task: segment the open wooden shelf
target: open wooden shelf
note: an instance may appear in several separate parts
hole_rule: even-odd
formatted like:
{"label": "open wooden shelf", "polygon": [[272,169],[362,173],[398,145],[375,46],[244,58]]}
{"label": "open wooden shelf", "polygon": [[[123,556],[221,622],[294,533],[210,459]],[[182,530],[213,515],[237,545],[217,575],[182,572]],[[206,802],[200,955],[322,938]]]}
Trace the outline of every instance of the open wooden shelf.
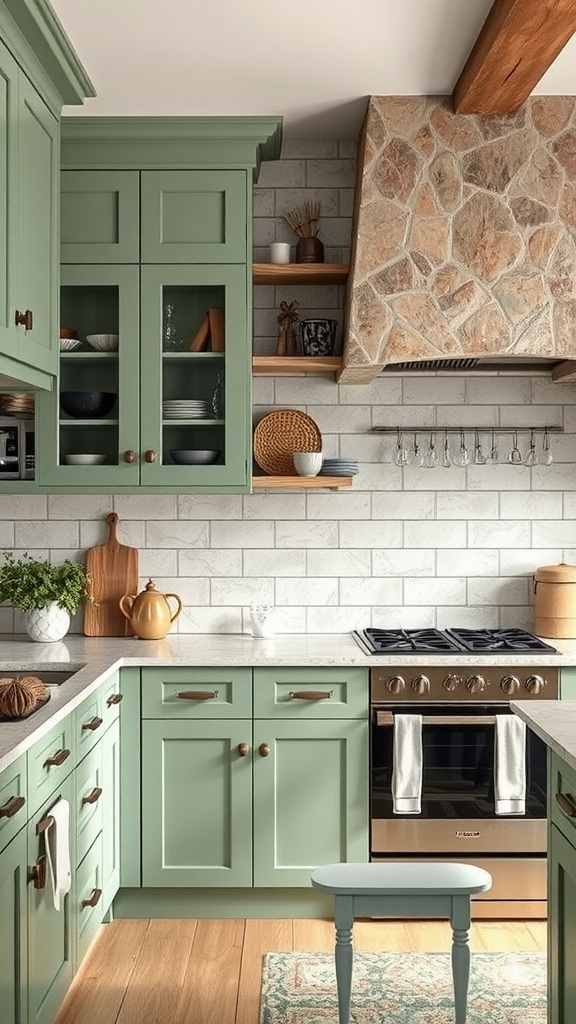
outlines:
{"label": "open wooden shelf", "polygon": [[280,488],[300,489],[305,488],[328,488],[332,489],[350,487],[352,486],[352,478],[348,477],[323,475],[314,477],[262,475],[264,476],[253,476],[252,481],[253,489]]}
{"label": "open wooden shelf", "polygon": [[254,263],[253,268],[253,285],[282,285],[289,284],[314,285],[345,284],[349,273],[349,265],[338,263],[312,264],[286,264]]}
{"label": "open wooden shelf", "polygon": [[314,357],[294,356],[254,356],[252,362],[254,374],[310,374],[337,373],[342,367],[343,362],[341,357],[318,356]]}

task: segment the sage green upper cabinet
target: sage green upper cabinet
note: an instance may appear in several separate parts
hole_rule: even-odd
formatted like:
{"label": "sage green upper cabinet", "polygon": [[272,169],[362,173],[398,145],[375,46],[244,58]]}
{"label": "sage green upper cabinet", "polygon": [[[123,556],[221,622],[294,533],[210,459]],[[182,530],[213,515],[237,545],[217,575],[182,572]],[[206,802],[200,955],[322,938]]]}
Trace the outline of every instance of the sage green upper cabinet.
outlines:
{"label": "sage green upper cabinet", "polygon": [[139,208],[140,198],[138,171],[63,171],[61,177],[61,196],[60,257],[63,264],[84,263],[90,264],[139,263]]}
{"label": "sage green upper cabinet", "polygon": [[[98,491],[247,492],[251,488],[251,263],[252,183],[261,159],[279,155],[279,118],[69,118],[63,126],[62,161],[62,250],[61,324],[76,329],[81,346],[60,357],[60,390],[102,389],[116,395],[114,407],[97,420],[71,422],[62,412],[58,396],[47,396],[39,402],[41,427],[38,445],[39,485],[57,490]],[[135,272],[140,301],[117,299],[116,306],[98,289],[102,280],[120,296],[129,270]],[[91,349],[87,334],[118,334],[117,350],[105,353]],[[99,465],[70,465],[70,457],[85,454],[99,456]],[[135,309],[140,308],[140,328],[135,328]],[[80,286],[73,296],[73,280]]]}
{"label": "sage green upper cabinet", "polygon": [[212,171],[188,171],[147,171],[142,174],[142,246],[141,259],[144,263],[248,263],[246,172],[216,170]]}
{"label": "sage green upper cabinet", "polygon": [[27,0],[26,4],[12,0],[0,0],[0,192],[0,215],[3,225],[0,244],[0,374],[10,380],[36,388],[50,389],[57,369],[58,347],[58,254],[60,113],[63,103],[81,104],[84,96],[94,95],[94,91],[51,8],[44,0]]}

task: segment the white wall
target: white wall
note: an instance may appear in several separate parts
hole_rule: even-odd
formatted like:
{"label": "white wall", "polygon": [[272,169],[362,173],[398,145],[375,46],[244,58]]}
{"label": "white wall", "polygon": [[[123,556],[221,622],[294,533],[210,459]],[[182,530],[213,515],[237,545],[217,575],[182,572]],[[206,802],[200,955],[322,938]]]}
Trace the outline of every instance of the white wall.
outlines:
{"label": "white wall", "polygon": [[[552,385],[548,376],[412,375],[382,377],[369,386],[339,386],[329,377],[256,377],[253,384],[256,417],[277,407],[301,408],[314,418],[322,431],[325,453],[358,457],[362,467],[349,491],[260,492],[244,496],[98,496],[50,495],[0,496],[0,549],[25,550],[53,558],[80,557],[85,549],[106,539],[105,517],[111,509],[120,514],[120,539],[139,548],[142,584],[150,574],[161,589],[177,591],[185,600],[185,612],[175,627],[183,632],[234,632],[248,629],[246,609],[254,600],[279,606],[283,631],[338,632],[365,625],[441,626],[506,625],[532,626],[531,574],[538,566],[563,561],[576,562],[576,385]],[[255,197],[255,259],[266,259],[269,240],[296,240],[278,212],[313,196],[322,199],[321,233],[328,260],[348,259],[353,185],[353,154],[349,143],[307,143],[288,147],[279,162],[264,165]],[[512,437],[497,434],[502,461],[497,465],[400,469],[393,462],[395,437],[369,433],[372,426],[484,426],[482,445],[490,447],[490,427],[560,425],[565,433],[552,435],[553,465],[511,466],[506,460]],[[274,351],[278,305],[282,298],[301,301],[301,310],[339,316],[340,289],[255,289],[255,347],[258,352]],[[22,631],[19,615],[0,607],[0,632]],[[422,429],[418,441],[427,449],[429,432]],[[529,436],[521,434],[518,443],[525,455]],[[473,434],[468,428],[466,440],[473,449]],[[439,455],[443,438],[436,436]]]}

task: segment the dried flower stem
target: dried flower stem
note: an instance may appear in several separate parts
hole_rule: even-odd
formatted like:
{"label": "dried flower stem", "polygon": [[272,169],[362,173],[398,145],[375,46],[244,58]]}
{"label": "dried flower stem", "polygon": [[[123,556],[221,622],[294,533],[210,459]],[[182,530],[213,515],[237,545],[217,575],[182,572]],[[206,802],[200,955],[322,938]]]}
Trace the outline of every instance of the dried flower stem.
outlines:
{"label": "dried flower stem", "polygon": [[306,201],[302,207],[297,207],[291,210],[286,211],[283,215],[284,219],[299,237],[316,237],[319,230],[318,223],[320,216],[320,202],[316,200],[311,201]]}

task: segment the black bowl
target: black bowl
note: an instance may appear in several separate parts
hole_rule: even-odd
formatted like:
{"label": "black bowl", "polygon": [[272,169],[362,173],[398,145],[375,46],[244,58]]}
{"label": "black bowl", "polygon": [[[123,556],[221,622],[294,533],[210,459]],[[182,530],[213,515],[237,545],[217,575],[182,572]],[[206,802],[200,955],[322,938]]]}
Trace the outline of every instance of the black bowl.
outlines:
{"label": "black bowl", "polygon": [[64,391],[59,394],[62,408],[69,416],[77,418],[97,418],[105,416],[110,412],[114,405],[117,397],[116,393],[100,391]]}

